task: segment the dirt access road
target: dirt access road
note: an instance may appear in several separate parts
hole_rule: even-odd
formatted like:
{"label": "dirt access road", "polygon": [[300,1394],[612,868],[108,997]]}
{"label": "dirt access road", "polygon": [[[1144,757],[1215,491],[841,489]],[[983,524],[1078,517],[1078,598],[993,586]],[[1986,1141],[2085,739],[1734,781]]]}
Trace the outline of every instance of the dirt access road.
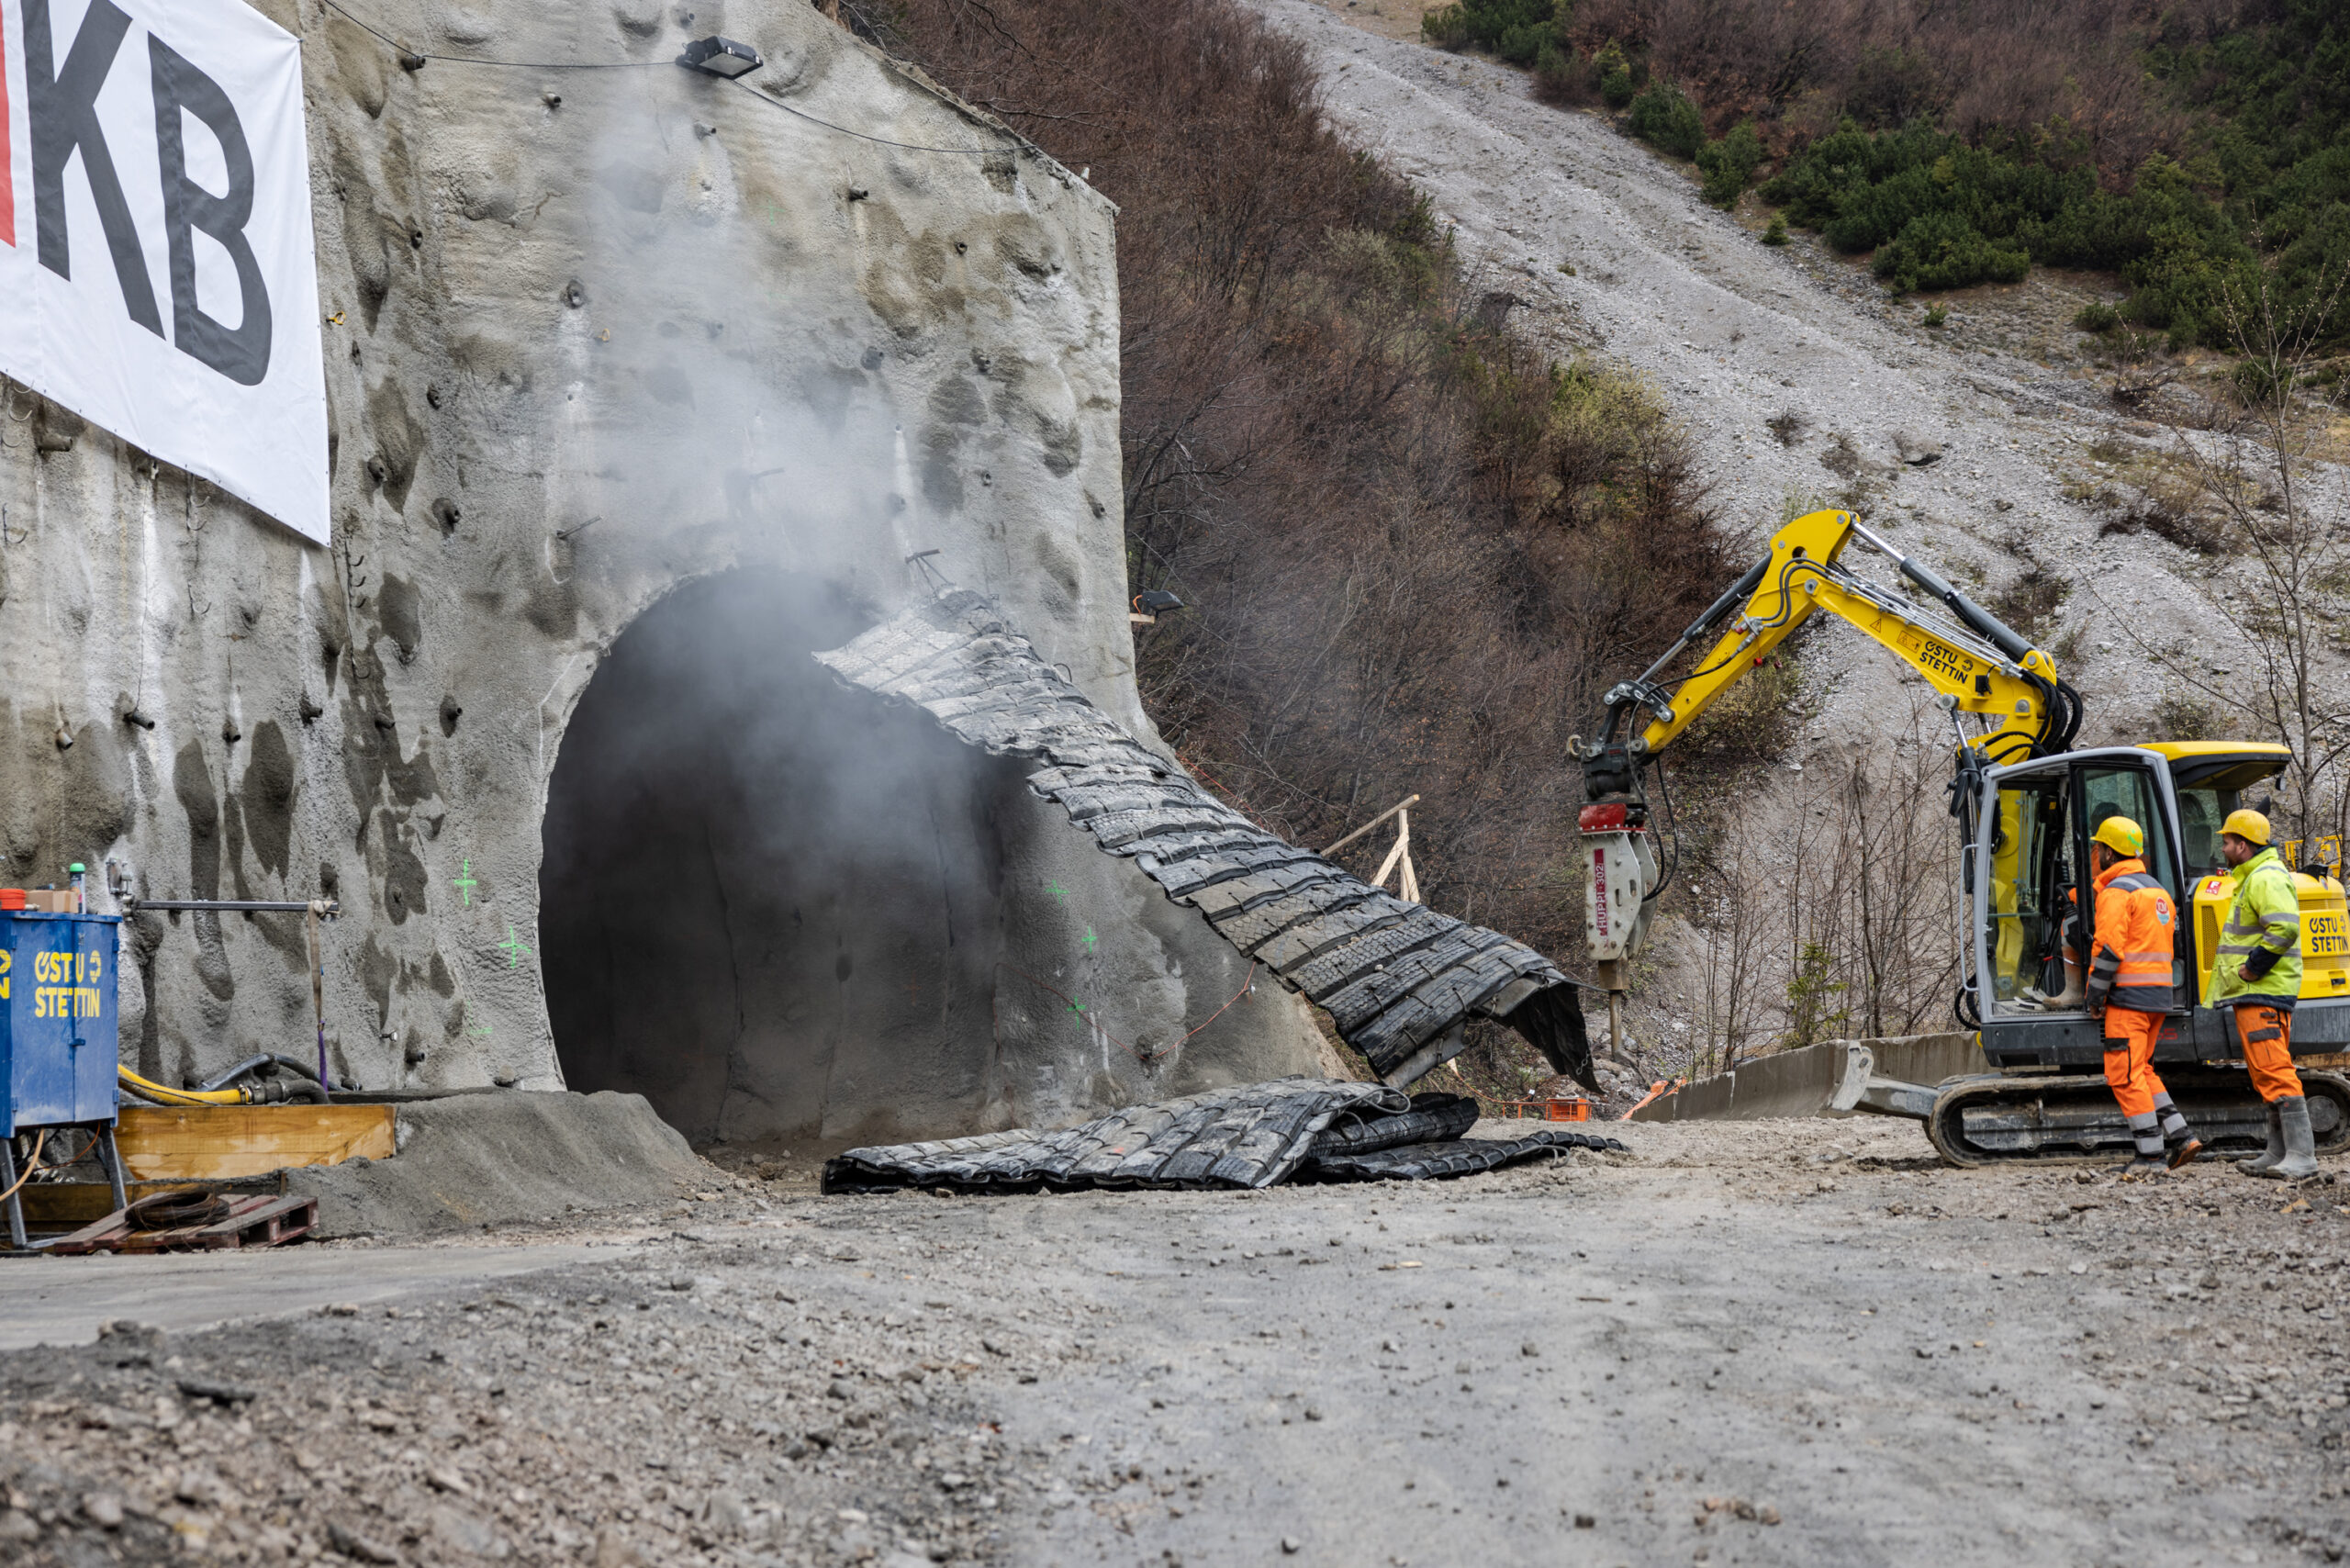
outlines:
{"label": "dirt access road", "polygon": [[[412,1246],[243,1258],[255,1286],[341,1259],[355,1305],[200,1331],[201,1299],[157,1293],[165,1331],[0,1356],[0,1558],[45,1564],[168,1560],[712,1563],[1326,1564],[2047,1562],[2143,1565],[2333,1561],[2350,1541],[2342,1487],[2346,1375],[2340,1319],[2350,1182],[2339,1169],[2295,1192],[2210,1169],[2145,1186],[2091,1172],[1964,1174],[1935,1168],[1908,1125],[1806,1122],[1623,1128],[1635,1152],[1438,1185],[1001,1199],[817,1198],[802,1183],[711,1178],[703,1198],[632,1226],[445,1246],[440,1271],[418,1269]],[[107,1281],[71,1260],[8,1265],[0,1303],[39,1283],[52,1313]],[[520,1238],[562,1249],[543,1273],[452,1285]],[[379,1258],[414,1282],[386,1302]]]}

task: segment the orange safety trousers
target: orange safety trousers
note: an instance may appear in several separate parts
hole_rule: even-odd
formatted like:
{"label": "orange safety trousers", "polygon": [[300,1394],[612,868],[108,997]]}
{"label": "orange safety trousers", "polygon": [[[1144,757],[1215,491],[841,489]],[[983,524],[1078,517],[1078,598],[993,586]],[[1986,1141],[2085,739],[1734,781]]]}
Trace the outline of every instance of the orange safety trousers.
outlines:
{"label": "orange safety trousers", "polygon": [[2152,1066],[2152,1058],[2165,1015],[2109,1006],[2104,1015],[2104,1075],[2126,1117],[2153,1116],[2155,1112],[2155,1096],[2167,1091]]}
{"label": "orange safety trousers", "polygon": [[2236,1026],[2244,1058],[2255,1088],[2266,1103],[2303,1095],[2303,1088],[2292,1063],[2290,1049],[2291,1013],[2272,1007],[2246,1003],[2233,1010]]}

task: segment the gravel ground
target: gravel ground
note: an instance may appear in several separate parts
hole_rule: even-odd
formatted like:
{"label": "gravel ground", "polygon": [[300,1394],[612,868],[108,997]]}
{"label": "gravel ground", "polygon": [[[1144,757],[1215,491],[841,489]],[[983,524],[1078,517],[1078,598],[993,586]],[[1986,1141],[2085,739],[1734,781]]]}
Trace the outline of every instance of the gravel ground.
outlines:
{"label": "gravel ground", "polygon": [[[595,1259],[490,1284],[197,1331],[118,1327],[95,1343],[0,1357],[0,1559],[42,1564],[177,1561],[574,1563],[1232,1563],[2048,1562],[2143,1564],[2334,1560],[2350,1541],[2341,1472],[2349,1382],[2339,1334],[2350,1172],[2288,1190],[2212,1168],[2143,1185],[2089,1170],[1964,1174],[1940,1169],[1907,1123],[1813,1122],[1626,1126],[1634,1151],[1436,1185],[988,1199],[816,1197],[804,1167],[763,1182],[711,1172],[705,1198],[627,1226],[503,1238],[598,1248]],[[382,1249],[334,1242],[358,1294]],[[15,1264],[71,1283],[73,1260]],[[293,1252],[241,1260],[263,1281]]]}

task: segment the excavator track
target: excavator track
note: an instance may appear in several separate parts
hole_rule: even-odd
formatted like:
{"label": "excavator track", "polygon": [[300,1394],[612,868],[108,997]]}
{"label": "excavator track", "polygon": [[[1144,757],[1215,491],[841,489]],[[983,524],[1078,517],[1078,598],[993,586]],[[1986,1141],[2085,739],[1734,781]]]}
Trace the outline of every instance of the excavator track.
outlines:
{"label": "excavator track", "polygon": [[[1925,1123],[1929,1139],[1947,1163],[1971,1170],[2005,1165],[2104,1163],[2127,1159],[2134,1152],[2131,1134],[2105,1081],[2100,1075],[2049,1077],[1984,1076],[1953,1080],[1941,1086]],[[2207,1147],[2206,1158],[2259,1150],[2266,1142],[2266,1109],[2245,1073],[2222,1068],[2165,1069],[2162,1077],[2180,1111]],[[2302,1072],[2318,1154],[2334,1154],[2350,1148],[2350,1080],[2331,1072]]]}

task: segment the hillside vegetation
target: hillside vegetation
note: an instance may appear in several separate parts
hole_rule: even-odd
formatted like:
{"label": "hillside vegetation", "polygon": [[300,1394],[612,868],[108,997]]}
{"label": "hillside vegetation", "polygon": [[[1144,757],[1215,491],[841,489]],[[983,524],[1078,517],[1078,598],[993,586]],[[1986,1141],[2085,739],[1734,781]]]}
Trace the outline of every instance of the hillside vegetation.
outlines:
{"label": "hillside vegetation", "polygon": [[[1125,519],[1133,588],[1170,588],[1188,606],[1139,636],[1143,699],[1164,734],[1203,778],[1276,832],[1323,846],[1412,792],[1415,854],[1426,902],[1569,955],[1580,938],[1581,888],[1573,825],[1581,782],[1564,747],[1606,684],[1640,666],[1735,574],[1692,476],[1688,444],[1643,384],[1602,363],[1554,364],[1528,351],[1505,327],[1510,300],[1472,287],[1422,198],[1328,131],[1302,48],[1223,0],[1074,6],[1046,0],[903,0],[883,41],[1046,147],[1120,204]],[[1772,711],[1761,709],[1689,748],[1720,760],[1767,743]],[[1348,853],[1369,871],[1387,846],[1384,829]]]}
{"label": "hillside vegetation", "polygon": [[1626,109],[1628,129],[1703,169],[1709,199],[1729,206],[1759,174],[1762,198],[1846,252],[1872,252],[1874,272],[1900,292],[2020,279],[2033,263],[2113,271],[2131,290],[2118,315],[2093,314],[2081,326],[2100,331],[2126,322],[2165,334],[2173,347],[2224,343],[2223,290],[2247,292],[2264,270],[2288,309],[2324,296],[2350,260],[2350,17],[2334,0],[1989,0],[1956,6],[1910,0],[1465,0],[1428,17],[1428,36],[1449,46],[1481,45],[1534,69],[1546,97]]}

